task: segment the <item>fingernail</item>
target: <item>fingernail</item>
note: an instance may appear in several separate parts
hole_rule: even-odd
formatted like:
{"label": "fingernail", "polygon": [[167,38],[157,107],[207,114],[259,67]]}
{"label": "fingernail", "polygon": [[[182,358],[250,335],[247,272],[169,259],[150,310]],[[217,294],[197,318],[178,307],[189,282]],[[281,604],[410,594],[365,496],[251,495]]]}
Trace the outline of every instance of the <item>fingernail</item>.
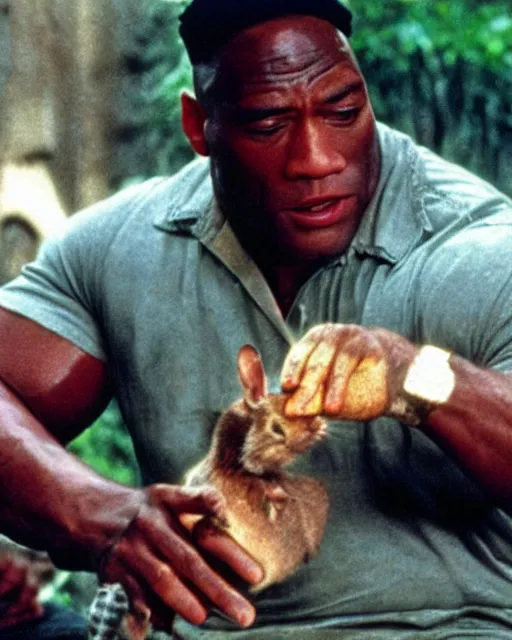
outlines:
{"label": "fingernail", "polygon": [[297,387],[297,383],[296,382],[292,377],[288,376],[283,376],[281,379],[280,383],[283,391],[288,392],[292,391]]}
{"label": "fingernail", "polygon": [[252,625],[254,621],[255,617],[255,613],[254,609],[250,608],[244,612],[240,613],[238,617],[238,621],[241,627],[246,628]]}
{"label": "fingernail", "polygon": [[253,584],[258,584],[262,580],[264,576],[264,572],[262,568],[258,565],[255,565],[249,569],[249,581]]}

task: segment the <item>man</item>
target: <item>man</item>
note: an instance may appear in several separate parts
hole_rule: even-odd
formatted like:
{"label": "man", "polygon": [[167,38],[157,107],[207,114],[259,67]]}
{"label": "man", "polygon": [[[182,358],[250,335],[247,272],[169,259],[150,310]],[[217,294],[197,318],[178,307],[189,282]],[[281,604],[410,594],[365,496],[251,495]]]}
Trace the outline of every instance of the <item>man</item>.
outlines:
{"label": "man", "polygon": [[[512,481],[511,286],[505,263],[512,247],[510,200],[485,183],[416,146],[407,137],[375,123],[365,85],[349,46],[350,14],[335,0],[251,1],[195,0],[182,17],[182,33],[195,69],[196,97],[183,96],[183,126],[196,153],[206,155],[169,180],[158,179],[120,194],[73,219],[66,235],[45,247],[36,263],[2,292],[0,335],[2,490],[1,518],[9,534],[47,549],[59,565],[98,571],[103,580],[123,583],[135,610],[150,612],[156,627],[174,631],[175,637],[296,638],[332,637],[353,638],[512,637]],[[327,482],[331,499],[330,518],[319,555],[284,583],[252,596],[243,585],[261,580],[261,570],[225,534],[204,529],[191,538],[180,525],[179,513],[216,513],[220,498],[212,491],[186,492],[176,486],[186,470],[205,454],[216,415],[239,395],[234,363],[241,344],[255,344],[275,384],[291,344],[298,338],[282,371],[282,386],[291,393],[289,413],[324,413],[332,417],[329,438],[313,448],[300,469]],[[135,443],[146,489],[125,488],[97,476],[61,448],[101,411],[114,392]]]}

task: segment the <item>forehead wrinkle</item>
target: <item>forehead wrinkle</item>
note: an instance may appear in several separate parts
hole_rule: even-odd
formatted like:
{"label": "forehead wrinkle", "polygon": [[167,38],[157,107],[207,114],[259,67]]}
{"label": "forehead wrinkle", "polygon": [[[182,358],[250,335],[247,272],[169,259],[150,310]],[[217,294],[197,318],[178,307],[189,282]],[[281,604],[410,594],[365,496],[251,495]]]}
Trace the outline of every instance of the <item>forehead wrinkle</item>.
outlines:
{"label": "forehead wrinkle", "polygon": [[315,57],[315,52],[308,52],[292,57],[288,55],[283,55],[268,59],[262,64],[264,71],[271,74],[285,74],[290,73],[290,67],[292,63],[295,66],[300,70],[309,66],[318,58],[319,50]]}
{"label": "forehead wrinkle", "polygon": [[[273,90],[271,85],[276,85],[275,90],[285,90],[291,86],[303,82],[305,87],[310,87],[321,81],[335,67],[346,67],[357,72],[357,67],[354,62],[350,49],[341,38],[334,47],[328,50],[324,47],[304,37],[301,46],[297,46],[297,38],[287,42],[285,37],[287,33],[283,33],[284,46],[268,48],[261,56],[255,47],[246,47],[236,58],[231,61],[230,69],[226,75],[231,80],[227,82],[239,97],[241,93]],[[303,47],[306,41],[308,47]]]}
{"label": "forehead wrinkle", "polygon": [[317,81],[334,66],[334,63],[324,64],[319,64],[317,60],[296,70],[290,70],[288,65],[274,65],[270,66],[266,69],[262,69],[261,74],[245,79],[243,86],[244,90],[255,91],[259,90],[268,91],[272,85],[277,85],[276,90],[282,89],[285,90],[292,86],[303,82],[307,86],[314,84]]}
{"label": "forehead wrinkle", "polygon": [[[270,99],[272,95],[275,100],[279,100],[295,88],[308,91],[318,88],[316,99],[321,101],[324,94],[332,93],[333,82],[340,91],[345,84],[355,83],[360,76],[358,71],[350,59],[339,61],[328,58],[323,60],[318,58],[310,64],[309,68],[290,71],[283,73],[264,73],[250,79],[245,78],[243,83],[238,88],[238,98],[243,104],[244,98],[259,97]],[[329,75],[332,71],[336,75]]]}

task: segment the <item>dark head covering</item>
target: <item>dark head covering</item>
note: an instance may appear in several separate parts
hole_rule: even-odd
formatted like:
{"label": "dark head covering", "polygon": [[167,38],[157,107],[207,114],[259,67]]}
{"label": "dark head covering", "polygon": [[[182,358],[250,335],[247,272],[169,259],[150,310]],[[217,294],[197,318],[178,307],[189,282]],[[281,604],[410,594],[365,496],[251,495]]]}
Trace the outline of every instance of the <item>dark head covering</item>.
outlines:
{"label": "dark head covering", "polygon": [[351,12],[337,0],[194,0],[181,15],[180,33],[192,64],[207,61],[238,32],[248,27],[273,19],[289,15],[306,15],[318,17],[331,23],[348,37],[351,33]]}

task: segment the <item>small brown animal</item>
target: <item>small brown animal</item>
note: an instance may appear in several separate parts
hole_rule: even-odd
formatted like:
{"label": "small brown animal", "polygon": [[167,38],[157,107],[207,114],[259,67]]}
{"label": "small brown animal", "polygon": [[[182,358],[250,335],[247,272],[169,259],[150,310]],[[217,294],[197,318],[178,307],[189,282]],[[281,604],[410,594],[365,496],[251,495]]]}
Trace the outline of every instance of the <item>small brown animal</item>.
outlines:
{"label": "small brown animal", "polygon": [[[327,490],[321,481],[302,475],[294,475],[285,471],[284,467],[326,435],[326,423],[318,417],[288,419],[284,415],[285,394],[268,394],[266,377],[260,357],[252,346],[246,345],[240,349],[238,357],[238,373],[245,397],[231,404],[221,415],[215,426],[209,451],[206,457],[186,475],[185,486],[215,486],[226,500],[222,518],[212,518],[212,523],[228,532],[264,569],[264,579],[251,590],[256,592],[284,580],[318,551],[327,520],[329,501]],[[129,612],[129,602],[122,586],[109,584],[98,590],[90,610],[89,640],[144,639],[150,631],[150,625]],[[202,516],[183,516],[183,523],[190,529],[200,520]]]}
{"label": "small brown animal", "polygon": [[297,418],[289,419],[284,416],[284,407],[287,397],[283,394],[268,394],[266,377],[260,356],[252,346],[246,345],[240,349],[238,357],[238,371],[244,397],[227,408],[216,423],[209,452],[205,458],[187,474],[185,484],[189,486],[214,485],[226,500],[225,521],[215,521],[216,525],[225,529],[264,568],[264,579],[252,590],[257,592],[288,577],[303,563],[315,555],[319,548],[327,520],[329,501],[327,490],[321,481],[302,475],[294,475],[284,470],[285,466],[327,434],[327,424],[319,417]]}

